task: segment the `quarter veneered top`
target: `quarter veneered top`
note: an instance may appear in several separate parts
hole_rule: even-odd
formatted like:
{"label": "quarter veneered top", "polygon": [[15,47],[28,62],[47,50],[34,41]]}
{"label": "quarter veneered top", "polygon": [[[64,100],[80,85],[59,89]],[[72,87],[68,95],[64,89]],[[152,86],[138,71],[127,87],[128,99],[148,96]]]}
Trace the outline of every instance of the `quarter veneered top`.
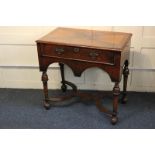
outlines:
{"label": "quarter veneered top", "polygon": [[116,32],[106,31],[86,30],[82,29],[63,28],[58,28],[56,29],[40,39],[35,42],[39,43],[58,44],[65,45],[83,47],[93,48],[106,49],[118,51],[122,51],[128,42],[131,38],[132,34],[130,33],[129,33]]}

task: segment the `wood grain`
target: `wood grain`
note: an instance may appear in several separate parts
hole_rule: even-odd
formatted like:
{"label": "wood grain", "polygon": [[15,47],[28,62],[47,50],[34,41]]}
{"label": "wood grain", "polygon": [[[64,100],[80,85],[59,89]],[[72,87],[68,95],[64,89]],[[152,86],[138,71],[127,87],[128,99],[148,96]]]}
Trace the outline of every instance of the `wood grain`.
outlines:
{"label": "wood grain", "polygon": [[96,48],[101,49],[108,49],[116,51],[123,51],[126,44],[131,37],[133,35],[129,33],[116,32],[106,31],[88,30],[79,29],[65,28],[57,28],[57,29],[51,32],[37,41],[39,43],[59,44],[82,47]]}

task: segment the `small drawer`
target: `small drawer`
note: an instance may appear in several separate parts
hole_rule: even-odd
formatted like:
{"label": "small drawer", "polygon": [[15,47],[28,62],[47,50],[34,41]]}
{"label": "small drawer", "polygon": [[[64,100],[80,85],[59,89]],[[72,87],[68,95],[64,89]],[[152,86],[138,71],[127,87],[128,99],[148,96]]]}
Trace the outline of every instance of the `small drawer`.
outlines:
{"label": "small drawer", "polygon": [[42,46],[42,55],[45,56],[50,56],[48,57],[55,56],[60,56],[65,54],[67,50],[66,47],[58,45],[59,46],[55,45],[51,45],[45,44]]}
{"label": "small drawer", "polygon": [[82,58],[84,60],[91,61],[97,63],[107,64],[114,65],[114,53],[111,51],[107,51],[95,49],[91,49],[85,48],[87,49],[83,49],[81,52]]}
{"label": "small drawer", "polygon": [[57,45],[44,45],[42,49],[44,55],[55,56],[64,56],[62,57],[66,56],[65,57],[71,54],[77,53],[80,52],[80,48],[76,47],[65,46]]}

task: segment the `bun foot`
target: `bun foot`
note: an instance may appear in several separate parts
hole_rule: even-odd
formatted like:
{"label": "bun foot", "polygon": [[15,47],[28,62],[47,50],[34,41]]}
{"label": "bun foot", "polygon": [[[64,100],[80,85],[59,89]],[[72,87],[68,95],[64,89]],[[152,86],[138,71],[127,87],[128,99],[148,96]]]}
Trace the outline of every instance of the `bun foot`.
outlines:
{"label": "bun foot", "polygon": [[50,104],[48,102],[44,102],[44,107],[47,111],[48,110],[50,109]]}
{"label": "bun foot", "polygon": [[122,97],[122,101],[121,102],[122,104],[126,104],[128,100],[126,96],[124,97]]}
{"label": "bun foot", "polygon": [[64,83],[61,87],[61,89],[64,93],[65,92],[67,91],[67,87]]}
{"label": "bun foot", "polygon": [[116,116],[112,116],[111,122],[113,126],[114,125],[118,122],[118,117]]}

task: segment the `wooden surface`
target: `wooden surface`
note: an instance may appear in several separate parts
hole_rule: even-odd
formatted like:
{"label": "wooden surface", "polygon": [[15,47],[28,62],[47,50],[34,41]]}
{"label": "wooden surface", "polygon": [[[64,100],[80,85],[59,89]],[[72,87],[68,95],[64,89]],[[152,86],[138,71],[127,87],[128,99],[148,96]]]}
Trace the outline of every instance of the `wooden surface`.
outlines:
{"label": "wooden surface", "polygon": [[[116,32],[104,31],[95,31],[79,29],[63,28],[58,28],[51,32],[42,38],[37,41],[38,52],[40,68],[40,71],[46,71],[49,65],[56,62],[63,63],[67,65],[72,69],[75,76],[80,76],[88,68],[93,67],[97,67],[107,72],[113,82],[120,82],[124,63],[126,60],[129,61],[129,55],[131,39],[132,34]],[[93,35],[93,40],[92,38]]]}
{"label": "wooden surface", "polygon": [[88,30],[79,29],[65,28],[58,28],[56,29],[45,36],[38,40],[36,41],[39,43],[44,43],[59,44],[82,47],[86,47],[104,49],[108,49],[116,51],[123,51],[124,48],[129,39],[131,38],[132,34],[128,33],[104,31]]}

